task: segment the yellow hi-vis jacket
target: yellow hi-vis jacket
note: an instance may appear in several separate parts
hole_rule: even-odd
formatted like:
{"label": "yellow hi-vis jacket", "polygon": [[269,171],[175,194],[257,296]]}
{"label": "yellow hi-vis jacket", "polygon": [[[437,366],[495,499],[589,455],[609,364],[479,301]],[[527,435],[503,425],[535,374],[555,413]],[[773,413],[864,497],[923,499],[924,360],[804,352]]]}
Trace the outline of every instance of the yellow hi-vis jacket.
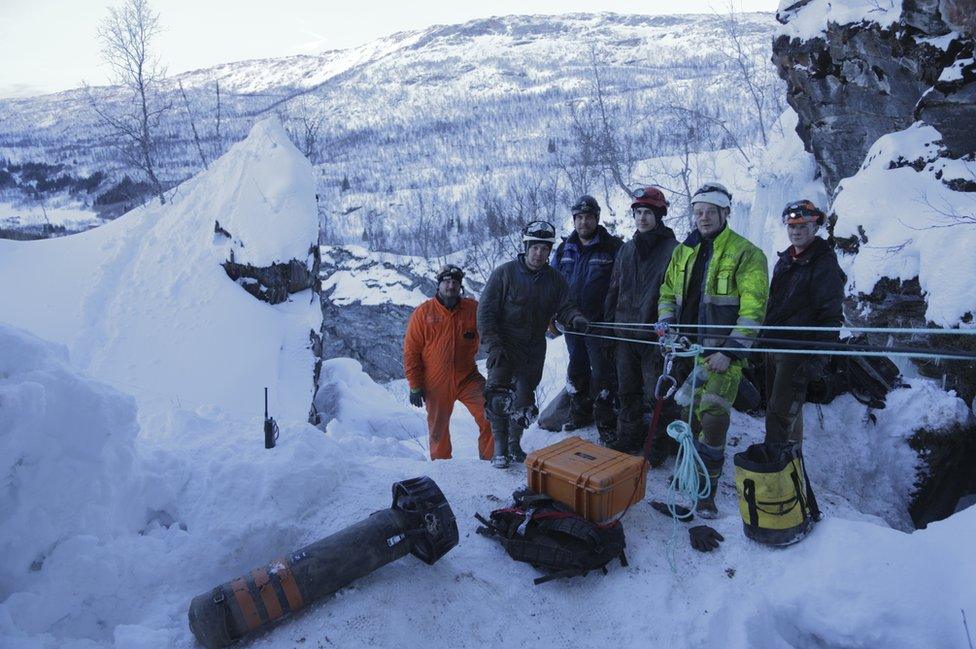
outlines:
{"label": "yellow hi-vis jacket", "polygon": [[[738,358],[745,356],[736,353],[736,348],[751,348],[759,333],[755,327],[761,324],[764,318],[768,296],[768,272],[766,256],[760,249],[727,226],[712,241],[713,251],[706,270],[697,325],[729,325],[728,329],[702,329],[702,345],[710,347],[726,347],[730,356]],[[696,229],[685,241],[674,249],[660,290],[659,317],[663,322],[676,323],[680,317],[683,298],[688,292],[688,285],[694,263],[701,248],[701,237]],[[712,336],[732,336],[727,339]]]}

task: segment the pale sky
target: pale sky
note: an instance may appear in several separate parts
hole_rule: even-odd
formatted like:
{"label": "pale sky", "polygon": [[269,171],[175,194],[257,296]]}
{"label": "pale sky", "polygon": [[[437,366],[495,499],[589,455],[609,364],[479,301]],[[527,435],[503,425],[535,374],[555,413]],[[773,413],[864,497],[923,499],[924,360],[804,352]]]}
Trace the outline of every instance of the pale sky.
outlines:
{"label": "pale sky", "polygon": [[[164,30],[157,43],[157,52],[171,74],[238,60],[308,54],[356,46],[398,31],[420,29],[435,24],[450,24],[496,15],[521,14],[552,14],[605,11],[626,14],[711,13],[727,7],[727,0],[686,0],[680,3],[649,0],[494,0],[490,2],[467,2],[456,0],[404,0],[383,2],[368,0],[151,0]],[[77,87],[83,80],[94,85],[107,84],[107,70],[100,60],[96,32],[110,5],[118,5],[120,0],[0,0],[0,98],[41,94]],[[775,11],[777,0],[735,0],[740,11]]]}

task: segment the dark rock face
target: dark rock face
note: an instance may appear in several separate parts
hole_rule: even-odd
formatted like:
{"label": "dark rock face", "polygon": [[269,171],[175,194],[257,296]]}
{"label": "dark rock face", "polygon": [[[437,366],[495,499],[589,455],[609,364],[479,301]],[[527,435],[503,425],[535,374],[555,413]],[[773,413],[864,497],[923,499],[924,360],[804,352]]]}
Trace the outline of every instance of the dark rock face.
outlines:
{"label": "dark rock face", "polygon": [[952,80],[937,81],[932,89],[921,98],[915,114],[916,118],[934,126],[943,136],[943,143],[949,156],[956,159],[976,152],[976,62],[974,62],[974,44],[970,40],[958,53],[952,67]]}
{"label": "dark rock face", "polygon": [[[307,252],[314,259],[311,271],[305,262],[293,259],[286,263],[274,263],[267,267],[257,267],[250,264],[236,263],[232,249],[229,261],[224,261],[223,266],[228,276],[256,298],[271,304],[276,304],[286,301],[289,295],[308,289],[317,289],[317,279],[319,263],[318,254],[318,246],[314,245]],[[214,232],[215,240],[222,237],[232,239],[232,235],[220,225],[219,221],[215,221]]]}
{"label": "dark rock face", "polygon": [[922,466],[916,481],[915,490],[909,511],[917,528],[924,528],[928,524],[948,517],[964,505],[969,494],[976,494],[976,473],[973,468],[976,463],[976,427],[958,425],[950,429],[937,431],[919,430],[909,442],[922,460]]}
{"label": "dark rock face", "polygon": [[[402,352],[404,335],[409,318],[415,307],[394,300],[368,300],[377,303],[365,304],[338,296],[335,288],[324,288],[321,293],[323,316],[321,343],[321,358],[349,357],[359,361],[368,375],[376,381],[386,381],[403,378]],[[391,276],[396,278],[395,286],[409,290],[418,290],[425,295],[433,296],[437,288],[426,269],[396,264],[376,258],[358,257],[346,248],[333,247],[322,261],[320,276],[323,282],[336,272],[352,272],[369,286],[374,276],[389,281]],[[373,298],[383,293],[383,285],[370,289]]]}
{"label": "dark rock face", "polygon": [[313,288],[315,275],[306,266],[304,262],[293,259],[287,263],[273,264],[268,267],[256,267],[249,264],[244,265],[229,261],[222,265],[230,278],[236,281],[249,293],[261,300],[274,304],[284,302],[290,294]]}
{"label": "dark rock face", "polygon": [[[927,33],[908,25],[887,31],[874,24],[829,25],[826,36],[806,41],[781,36],[773,43],[773,61],[788,86],[788,102],[799,115],[798,132],[807,150],[813,154],[821,170],[827,190],[832,193],[841,179],[853,175],[859,169],[870,146],[882,135],[907,128],[916,120],[915,108],[923,93],[935,84],[946,65],[952,62],[961,48],[957,40],[946,52],[922,39],[947,33],[948,29],[935,16],[930,26],[939,33]],[[931,2],[915,2],[917,12],[921,12]],[[922,13],[918,13],[916,22],[923,25]]]}

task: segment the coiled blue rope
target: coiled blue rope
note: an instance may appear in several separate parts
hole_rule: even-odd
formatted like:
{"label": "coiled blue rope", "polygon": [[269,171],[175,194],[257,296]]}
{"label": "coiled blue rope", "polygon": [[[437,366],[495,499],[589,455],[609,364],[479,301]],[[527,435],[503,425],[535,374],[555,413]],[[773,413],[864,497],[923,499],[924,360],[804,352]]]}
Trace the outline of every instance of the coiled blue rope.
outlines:
{"label": "coiled blue rope", "polygon": [[[697,388],[697,371],[691,371],[691,397],[689,405],[688,421],[673,421],[667,427],[666,432],[678,445],[673,475],[667,488],[666,504],[672,519],[672,534],[666,546],[666,556],[673,574],[677,572],[674,560],[674,549],[676,545],[680,519],[676,507],[680,499],[689,502],[689,510],[692,516],[697,510],[698,501],[707,497],[713,492],[707,469],[695,446],[691,423],[694,416],[694,401]],[[695,344],[686,351],[672,351],[675,356],[692,357],[695,366],[702,351],[702,346]]]}

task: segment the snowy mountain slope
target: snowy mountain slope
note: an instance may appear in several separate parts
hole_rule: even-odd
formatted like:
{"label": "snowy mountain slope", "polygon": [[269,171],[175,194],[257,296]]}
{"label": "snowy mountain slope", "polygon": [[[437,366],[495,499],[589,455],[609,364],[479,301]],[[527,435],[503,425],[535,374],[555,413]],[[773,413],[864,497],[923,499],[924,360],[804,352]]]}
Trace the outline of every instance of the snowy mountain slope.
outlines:
{"label": "snowy mountain slope", "polygon": [[[569,104],[580,106],[593,100],[594,60],[609,107],[629,143],[648,150],[641,158],[681,144],[660,119],[649,119],[653,105],[675,101],[690,102],[721,118],[746,143],[756,138],[743,87],[721,52],[728,45],[719,16],[631,16],[608,14],[576,14],[565,16],[508,16],[393,35],[358,48],[308,57],[234,63],[180,75],[166,82],[166,96],[173,105],[162,130],[159,159],[166,182],[178,182],[202,168],[176,82],[185,85],[207,157],[244,136],[254,121],[270,113],[280,113],[295,139],[304,145],[305,124],[318,128],[311,154],[318,167],[323,228],[343,242],[360,241],[368,218],[409,228],[411,215],[426,209],[442,223],[450,216],[472,219],[479,189],[504,187],[510,180],[550,175],[558,156],[568,157],[573,138]],[[0,156],[16,161],[39,158],[62,161],[91,173],[95,169],[122,171],[116,155],[78,90],[43,97],[0,101]],[[775,24],[770,14],[744,14],[739,26],[746,47],[766,50]],[[215,82],[221,85],[220,141],[216,140]],[[707,149],[726,148],[718,128],[701,145]],[[120,101],[120,90],[100,87],[94,92],[109,103]],[[573,192],[563,179],[559,192]]]}
{"label": "snowy mountain slope", "polygon": [[[274,409],[286,418],[304,419],[310,403],[313,359],[308,347],[309,332],[320,328],[321,316],[317,301],[307,292],[275,307],[257,301],[228,278],[220,264],[232,256],[242,262],[264,265],[296,258],[310,263],[307,252],[318,236],[311,166],[291,144],[280,125],[271,120],[256,124],[249,138],[235,146],[209,170],[182,186],[170,205],[138,209],[104,227],[67,238],[34,242],[0,241],[0,273],[10,281],[0,300],[1,319],[45,338],[66,344],[74,361],[92,375],[142,397],[236,410],[246,406],[258,410],[264,385],[271,387]],[[214,232],[217,219],[233,235],[231,240]],[[288,390],[275,388],[279,383],[291,386]]]}

